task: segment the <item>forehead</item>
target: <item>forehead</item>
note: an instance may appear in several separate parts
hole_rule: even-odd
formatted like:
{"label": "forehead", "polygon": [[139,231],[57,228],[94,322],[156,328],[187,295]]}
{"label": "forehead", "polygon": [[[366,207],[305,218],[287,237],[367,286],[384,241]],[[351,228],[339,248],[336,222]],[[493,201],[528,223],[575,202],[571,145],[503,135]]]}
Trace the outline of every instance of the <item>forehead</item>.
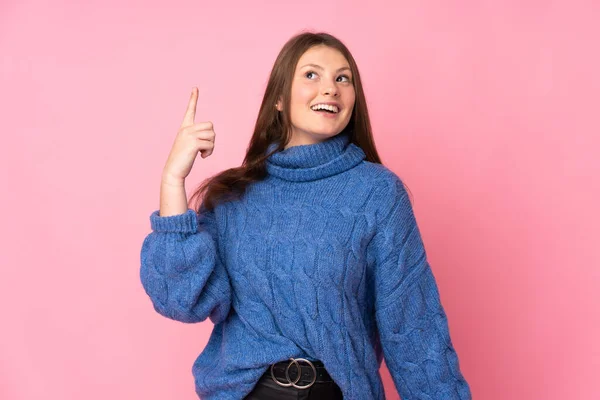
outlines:
{"label": "forehead", "polygon": [[314,46],[307,50],[300,58],[296,66],[296,69],[300,68],[307,64],[315,64],[327,69],[332,69],[336,70],[342,67],[350,67],[348,62],[341,52],[336,49],[323,45],[317,45],[319,46]]}

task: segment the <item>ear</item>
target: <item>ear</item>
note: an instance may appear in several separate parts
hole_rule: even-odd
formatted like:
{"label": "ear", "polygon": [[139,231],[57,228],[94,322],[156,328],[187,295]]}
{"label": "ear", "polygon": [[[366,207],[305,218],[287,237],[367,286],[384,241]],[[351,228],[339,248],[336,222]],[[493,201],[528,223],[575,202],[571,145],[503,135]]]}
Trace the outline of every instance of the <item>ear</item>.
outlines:
{"label": "ear", "polygon": [[277,102],[275,106],[275,107],[278,111],[282,111],[283,107],[282,106],[282,102],[281,97]]}

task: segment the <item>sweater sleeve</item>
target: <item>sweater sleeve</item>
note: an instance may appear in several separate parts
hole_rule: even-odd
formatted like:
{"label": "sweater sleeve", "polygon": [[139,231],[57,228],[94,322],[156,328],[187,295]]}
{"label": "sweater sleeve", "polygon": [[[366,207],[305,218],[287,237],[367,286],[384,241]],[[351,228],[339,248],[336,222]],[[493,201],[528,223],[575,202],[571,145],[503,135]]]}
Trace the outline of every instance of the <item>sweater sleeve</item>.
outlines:
{"label": "sweater sleeve", "polygon": [[218,238],[214,213],[205,210],[199,214],[189,208],[184,214],[161,217],[157,209],[150,215],[151,231],[144,239],[141,250],[141,261],[140,276],[142,284],[156,311],[167,318],[187,323],[203,322],[208,316],[215,325],[221,322],[228,316],[231,305],[231,288],[228,275],[219,255],[217,242]]}
{"label": "sweater sleeve", "polygon": [[378,329],[385,361],[397,389],[403,400],[434,399],[461,400],[471,399],[470,388],[460,370],[457,354],[450,339],[448,321],[440,300],[437,284],[427,259],[425,250],[408,195],[400,179],[394,174],[393,184],[388,181],[380,193],[377,230],[367,250],[372,272],[376,324]]}

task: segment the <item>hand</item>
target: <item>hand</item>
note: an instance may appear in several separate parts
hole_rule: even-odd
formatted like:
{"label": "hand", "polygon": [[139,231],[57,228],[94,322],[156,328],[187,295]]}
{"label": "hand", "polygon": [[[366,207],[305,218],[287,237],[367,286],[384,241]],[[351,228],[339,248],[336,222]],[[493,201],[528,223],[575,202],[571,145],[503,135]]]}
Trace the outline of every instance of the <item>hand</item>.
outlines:
{"label": "hand", "polygon": [[198,96],[198,90],[195,86],[192,91],[188,106],[181,126],[178,132],[163,171],[163,180],[168,180],[172,182],[183,182],[189,174],[191,170],[197,155],[200,151],[202,159],[212,155],[216,133],[214,133],[212,121],[194,123]]}

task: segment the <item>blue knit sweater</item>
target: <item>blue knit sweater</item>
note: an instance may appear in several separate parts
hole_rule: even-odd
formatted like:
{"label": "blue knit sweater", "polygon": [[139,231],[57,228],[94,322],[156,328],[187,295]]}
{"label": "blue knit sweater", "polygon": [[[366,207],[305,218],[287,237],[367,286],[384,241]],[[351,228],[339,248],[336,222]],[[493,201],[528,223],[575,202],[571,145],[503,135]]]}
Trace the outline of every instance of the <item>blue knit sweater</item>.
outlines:
{"label": "blue knit sweater", "polygon": [[348,400],[386,399],[379,370],[383,357],[402,400],[431,399],[471,399],[470,387],[460,371],[458,358],[450,339],[448,323],[407,193],[398,176],[384,166],[366,161],[364,152],[343,132],[321,143],[291,147],[270,156],[267,164],[268,178],[251,184],[242,198],[218,205],[213,212],[188,210],[184,214],[162,217],[155,210],[150,216],[151,231],[142,243],[140,279],[157,313],[174,320],[189,323],[211,320],[214,325],[208,343],[192,366],[196,392],[202,400],[240,400],[250,392],[271,363],[298,357],[321,360]]}

